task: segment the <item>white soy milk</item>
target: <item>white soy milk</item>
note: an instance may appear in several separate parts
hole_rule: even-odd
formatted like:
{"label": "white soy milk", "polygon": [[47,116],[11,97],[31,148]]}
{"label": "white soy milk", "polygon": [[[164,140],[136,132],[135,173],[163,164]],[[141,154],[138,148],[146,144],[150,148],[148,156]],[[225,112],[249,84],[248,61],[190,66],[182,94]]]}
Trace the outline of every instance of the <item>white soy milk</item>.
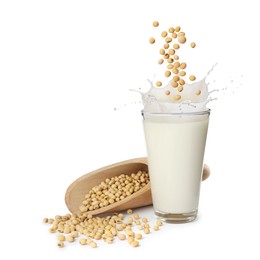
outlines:
{"label": "white soy milk", "polygon": [[206,141],[209,117],[209,113],[203,113],[194,115],[192,114],[177,114],[179,115],[147,113],[144,112],[144,122],[143,120],[149,164],[149,173],[151,181],[151,186],[154,209],[163,213],[171,213],[175,214],[190,213],[198,210],[198,206],[204,153]]}

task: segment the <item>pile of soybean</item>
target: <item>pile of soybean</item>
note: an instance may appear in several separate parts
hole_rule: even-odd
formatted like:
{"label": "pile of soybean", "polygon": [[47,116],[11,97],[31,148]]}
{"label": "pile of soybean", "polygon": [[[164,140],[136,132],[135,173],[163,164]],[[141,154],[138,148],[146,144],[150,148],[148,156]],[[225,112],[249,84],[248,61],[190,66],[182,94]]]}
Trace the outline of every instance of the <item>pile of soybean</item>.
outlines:
{"label": "pile of soybean", "polygon": [[[181,58],[178,53],[180,49],[185,44],[187,40],[185,32],[181,30],[180,26],[173,27],[173,26],[167,29],[162,31],[158,41],[162,40],[162,45],[159,50],[160,57],[158,61],[158,64],[167,66],[164,73],[165,77],[171,79],[171,86],[179,92],[173,96],[173,100],[177,102],[181,102],[182,97],[181,92],[183,91],[185,84],[188,80],[192,82],[196,80],[196,75],[189,75],[188,79],[185,70],[187,66],[186,62],[181,60]],[[161,80],[158,80],[155,85],[157,87],[164,87]],[[157,40],[152,36],[149,40],[150,44],[154,44]],[[159,21],[153,21],[153,27],[159,27]],[[191,41],[190,46],[192,48],[196,48],[196,43]],[[164,94],[168,96],[172,94],[170,90],[166,90]],[[198,89],[195,94],[199,96],[202,92]]]}
{"label": "pile of soybean", "polygon": [[127,241],[132,247],[138,247],[143,236],[151,233],[151,230],[158,231],[162,225],[162,221],[157,219],[152,227],[146,217],[140,217],[138,213],[134,213],[131,209],[127,210],[126,214],[120,213],[115,213],[111,215],[103,217],[91,215],[88,211],[94,210],[112,204],[133,194],[149,183],[149,176],[147,172],[141,171],[129,175],[123,174],[105,180],[98,185],[94,187],[86,194],[85,198],[80,207],[80,214],[67,214],[63,216],[58,215],[53,218],[44,218],[43,222],[51,225],[49,232],[57,235],[57,246],[63,248],[66,244],[78,241],[79,244],[83,246],[87,245],[93,248],[97,248],[97,241],[102,240],[106,243],[110,244],[116,241]]}
{"label": "pile of soybean", "polygon": [[138,213],[133,214],[132,210],[129,209],[126,216],[122,213],[110,215],[105,217],[92,216],[90,213],[84,213],[79,215],[73,214],[67,214],[63,216],[58,215],[54,218],[44,218],[43,222],[51,225],[49,232],[57,235],[57,247],[63,248],[66,243],[71,243],[76,241],[83,246],[87,245],[93,248],[97,248],[97,241],[102,240],[106,243],[110,244],[116,241],[125,240],[133,247],[138,247],[143,236],[151,233],[151,230],[158,231],[162,225],[162,220],[157,220],[153,227],[151,227],[147,218],[145,217],[140,217]]}
{"label": "pile of soybean", "polygon": [[100,184],[94,187],[86,194],[84,199],[79,209],[82,213],[94,210],[105,207],[126,198],[127,197],[138,191],[149,183],[149,174],[144,171],[138,171],[137,173],[133,173],[130,175],[123,174],[110,178],[108,178],[100,183]]}

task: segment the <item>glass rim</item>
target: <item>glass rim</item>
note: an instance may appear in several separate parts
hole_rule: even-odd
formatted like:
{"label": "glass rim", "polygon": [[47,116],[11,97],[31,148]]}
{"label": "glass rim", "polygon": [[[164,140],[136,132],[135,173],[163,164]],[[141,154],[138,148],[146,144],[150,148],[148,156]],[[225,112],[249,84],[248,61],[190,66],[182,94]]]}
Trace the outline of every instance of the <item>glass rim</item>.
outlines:
{"label": "glass rim", "polygon": [[152,112],[141,110],[141,112],[142,116],[147,115],[153,115],[158,116],[156,115],[160,116],[158,115],[165,116],[172,116],[170,115],[176,116],[185,115],[183,116],[188,115],[186,116],[195,115],[206,115],[206,114],[210,115],[211,110],[209,109],[201,111],[182,112],[175,113],[169,112]]}

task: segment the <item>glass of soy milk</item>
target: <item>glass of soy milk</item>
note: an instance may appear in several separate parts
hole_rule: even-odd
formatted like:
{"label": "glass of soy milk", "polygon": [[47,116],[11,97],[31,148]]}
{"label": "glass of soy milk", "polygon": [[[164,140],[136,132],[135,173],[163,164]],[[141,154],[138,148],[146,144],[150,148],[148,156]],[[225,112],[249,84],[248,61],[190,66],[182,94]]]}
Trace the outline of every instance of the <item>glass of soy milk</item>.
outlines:
{"label": "glass of soy milk", "polygon": [[210,110],[200,112],[178,113],[156,113],[142,112],[143,116],[143,122],[148,158],[148,163],[153,203],[155,214],[159,217],[168,222],[177,223],[182,223],[189,222],[195,219],[197,215],[198,208],[203,165],[203,160],[207,134]]}
{"label": "glass of soy milk", "polygon": [[[197,216],[202,175],[204,154],[207,135],[210,111],[207,107],[208,102],[210,101],[208,88],[207,77],[213,69],[210,70],[204,78],[199,81],[196,80],[196,76],[187,72],[187,63],[181,59],[187,45],[192,50],[197,46],[193,41],[188,44],[188,38],[185,32],[183,32],[180,26],[166,28],[161,32],[158,39],[152,36],[149,40],[150,44],[155,45],[162,42],[158,49],[158,64],[163,70],[163,77],[159,80],[151,82],[151,88],[146,93],[142,93],[142,97],[144,108],[142,111],[145,137],[148,157],[148,163],[154,211],[157,216],[168,222],[177,223],[183,223],[193,221]],[[159,22],[157,21],[153,22],[153,27],[159,27]]]}

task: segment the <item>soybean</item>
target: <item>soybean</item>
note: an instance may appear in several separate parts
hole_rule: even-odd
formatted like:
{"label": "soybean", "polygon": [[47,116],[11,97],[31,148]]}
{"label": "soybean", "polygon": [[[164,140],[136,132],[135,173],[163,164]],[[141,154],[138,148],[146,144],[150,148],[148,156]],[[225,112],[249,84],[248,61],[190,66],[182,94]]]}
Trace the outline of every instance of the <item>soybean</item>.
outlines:
{"label": "soybean", "polygon": [[166,72],[165,70],[165,76],[168,77],[172,74],[171,73],[168,69]]}
{"label": "soybean", "polygon": [[158,87],[162,86],[162,82],[161,81],[157,81],[156,83],[156,87],[157,85]]}
{"label": "soybean", "polygon": [[154,27],[158,27],[159,26],[159,22],[158,21],[154,21],[153,24]]}
{"label": "soybean", "polygon": [[195,48],[196,46],[196,44],[197,43],[193,42],[190,44],[191,48]]}
{"label": "soybean", "polygon": [[154,44],[155,42],[155,38],[151,37],[149,40],[150,44]]}
{"label": "soybean", "polygon": [[198,95],[200,95],[201,94],[201,90],[197,89],[199,90],[196,90],[195,94]]}
{"label": "soybean", "polygon": [[161,34],[162,37],[165,37],[169,34],[165,31],[163,31]]}
{"label": "soybean", "polygon": [[181,99],[181,96],[178,94],[174,96],[174,100],[178,101],[179,100]]}
{"label": "soybean", "polygon": [[182,35],[178,37],[178,41],[179,43],[184,44],[186,41],[186,37]]}
{"label": "soybean", "polygon": [[193,75],[192,75],[188,78],[192,81],[196,80],[196,77]]}

